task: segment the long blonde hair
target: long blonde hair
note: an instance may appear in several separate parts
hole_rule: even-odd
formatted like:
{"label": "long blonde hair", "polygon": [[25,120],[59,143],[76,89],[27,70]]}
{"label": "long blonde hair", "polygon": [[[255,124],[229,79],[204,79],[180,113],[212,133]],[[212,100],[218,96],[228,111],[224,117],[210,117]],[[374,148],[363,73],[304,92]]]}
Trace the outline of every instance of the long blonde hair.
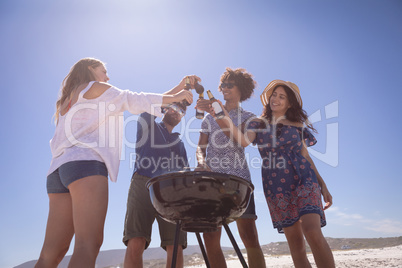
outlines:
{"label": "long blonde hair", "polygon": [[99,66],[104,64],[103,62],[97,59],[93,58],[83,58],[74,64],[70,70],[68,74],[64,79],[62,83],[58,99],[56,103],[56,111],[54,115],[55,119],[55,124],[57,124],[62,105],[67,101],[70,101],[73,97],[75,91],[80,85],[88,83],[91,81],[95,81],[97,79],[93,73],[89,68],[90,67],[95,68]]}

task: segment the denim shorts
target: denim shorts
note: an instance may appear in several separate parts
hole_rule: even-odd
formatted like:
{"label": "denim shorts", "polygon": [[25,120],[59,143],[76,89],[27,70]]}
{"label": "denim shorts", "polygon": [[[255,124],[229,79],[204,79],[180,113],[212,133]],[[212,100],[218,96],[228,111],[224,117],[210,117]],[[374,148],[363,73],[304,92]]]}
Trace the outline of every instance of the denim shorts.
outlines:
{"label": "denim shorts", "polygon": [[106,166],[103,162],[92,160],[86,160],[82,161],[74,161],[68,162],[62,165],[47,177],[47,193],[69,193],[68,185],[73,182],[82,178],[95,175],[100,175],[108,177],[108,172]]}
{"label": "denim shorts", "polygon": [[251,195],[250,200],[248,206],[245,211],[239,218],[246,219],[252,219],[256,220],[257,218],[255,207],[254,195],[254,191]]}

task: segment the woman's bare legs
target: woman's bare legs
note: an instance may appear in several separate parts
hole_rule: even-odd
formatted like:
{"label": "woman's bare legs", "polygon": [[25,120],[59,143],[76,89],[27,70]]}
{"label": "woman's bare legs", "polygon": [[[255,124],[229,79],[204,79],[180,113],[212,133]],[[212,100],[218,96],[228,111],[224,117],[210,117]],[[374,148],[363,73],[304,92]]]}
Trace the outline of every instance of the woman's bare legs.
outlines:
{"label": "woman's bare legs", "polygon": [[308,260],[306,252],[306,247],[300,221],[298,221],[293,225],[289,227],[283,228],[289,247],[295,268],[311,268],[311,266]]}
{"label": "woman's bare legs", "polygon": [[335,263],[332,252],[321,230],[320,215],[312,213],[303,215],[299,221],[290,227],[284,228],[284,230],[289,246],[294,264],[296,268],[310,268],[311,266],[307,258],[304,237],[305,237],[312,251],[316,264],[318,268],[335,268]]}
{"label": "woman's bare legs", "polygon": [[84,268],[95,267],[96,258],[98,254],[103,241],[103,232],[108,203],[108,181],[107,177],[99,175],[91,176],[75,181],[69,185],[69,188],[72,200],[73,221],[75,233],[75,242],[74,251],[68,267],[75,268]]}
{"label": "woman's bare legs", "polygon": [[72,203],[70,193],[54,193],[49,195],[49,212],[44,243],[39,259],[35,266],[37,268],[57,267],[67,252],[74,234],[74,229],[72,215]]}
{"label": "woman's bare legs", "polygon": [[320,215],[316,214],[306,214],[301,217],[301,224],[304,235],[312,251],[316,264],[318,268],[334,268],[335,266],[334,258],[331,250],[324,236],[323,235],[321,230]]}

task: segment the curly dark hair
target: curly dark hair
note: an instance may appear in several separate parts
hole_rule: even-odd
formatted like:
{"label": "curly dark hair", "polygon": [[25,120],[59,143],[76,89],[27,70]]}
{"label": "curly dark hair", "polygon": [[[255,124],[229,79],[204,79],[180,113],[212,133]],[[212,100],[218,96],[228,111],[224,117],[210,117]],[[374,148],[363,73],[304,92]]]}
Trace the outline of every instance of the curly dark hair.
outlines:
{"label": "curly dark hair", "polygon": [[[290,104],[292,106],[286,111],[285,115],[288,120],[294,122],[302,123],[312,130],[317,133],[317,131],[313,126],[308,119],[307,113],[306,112],[300,105],[296,98],[295,94],[294,93],[288,86],[284,85],[279,85],[274,88],[273,93],[280,86],[284,88]],[[273,121],[272,120],[272,111],[268,101],[268,103],[264,108],[262,115],[263,119],[264,118],[269,122]],[[272,93],[269,99],[270,100],[272,96]]]}
{"label": "curly dark hair", "polygon": [[[254,91],[255,86],[256,88],[256,83],[253,79],[252,75],[242,68],[238,68],[234,70],[228,67],[227,67],[225,72],[224,72],[220,78],[220,83],[224,82],[225,81],[233,81],[240,91],[241,95],[240,102],[242,102],[250,98]],[[220,87],[219,87],[218,91],[221,91]]]}

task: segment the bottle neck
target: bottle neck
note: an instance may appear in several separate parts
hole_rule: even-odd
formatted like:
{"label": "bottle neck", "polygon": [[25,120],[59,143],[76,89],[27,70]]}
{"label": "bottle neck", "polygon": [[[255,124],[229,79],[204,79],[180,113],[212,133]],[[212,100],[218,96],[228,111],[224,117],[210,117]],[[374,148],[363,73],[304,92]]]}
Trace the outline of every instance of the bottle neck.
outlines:
{"label": "bottle neck", "polygon": [[211,101],[215,100],[215,99],[211,92],[208,90],[207,92],[208,96]]}

